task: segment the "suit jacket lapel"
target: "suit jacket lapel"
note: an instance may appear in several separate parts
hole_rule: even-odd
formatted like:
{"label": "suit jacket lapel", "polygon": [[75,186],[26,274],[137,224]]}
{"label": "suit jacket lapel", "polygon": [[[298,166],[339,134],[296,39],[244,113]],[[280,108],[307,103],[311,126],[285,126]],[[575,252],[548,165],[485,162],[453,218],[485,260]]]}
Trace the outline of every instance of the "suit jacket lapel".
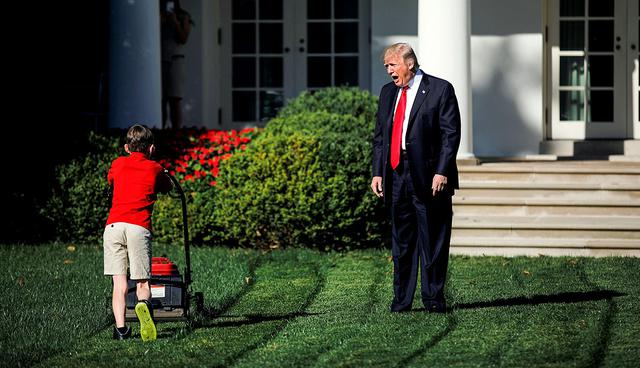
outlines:
{"label": "suit jacket lapel", "polygon": [[415,117],[421,105],[426,99],[429,92],[429,84],[427,75],[423,71],[422,79],[417,91],[415,99],[412,106],[408,122],[407,131],[408,133],[415,119]]}

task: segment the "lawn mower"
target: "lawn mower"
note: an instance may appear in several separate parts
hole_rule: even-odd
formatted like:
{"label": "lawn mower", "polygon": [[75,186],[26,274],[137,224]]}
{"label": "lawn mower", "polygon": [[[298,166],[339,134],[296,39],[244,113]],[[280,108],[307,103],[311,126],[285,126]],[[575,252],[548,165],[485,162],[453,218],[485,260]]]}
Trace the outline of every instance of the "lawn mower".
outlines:
{"label": "lawn mower", "polygon": [[[152,296],[151,301],[153,308],[154,319],[156,322],[163,321],[185,321],[191,318],[190,308],[192,301],[195,305],[196,312],[201,312],[203,308],[203,292],[192,293],[191,286],[191,268],[186,199],[185,194],[177,180],[165,170],[164,172],[172,182],[181,199],[185,258],[186,267],[183,275],[181,275],[176,264],[166,257],[152,257],[151,278],[149,282]],[[125,317],[127,321],[138,321],[134,309],[137,302],[136,291],[136,281],[129,279],[126,300],[126,310]]]}

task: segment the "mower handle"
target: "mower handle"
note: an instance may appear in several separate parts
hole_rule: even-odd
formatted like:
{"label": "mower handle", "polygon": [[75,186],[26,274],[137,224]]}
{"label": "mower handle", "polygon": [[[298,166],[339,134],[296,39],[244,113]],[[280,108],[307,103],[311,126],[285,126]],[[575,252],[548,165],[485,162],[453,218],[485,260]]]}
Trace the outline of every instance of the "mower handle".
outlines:
{"label": "mower handle", "polygon": [[185,253],[186,268],[185,277],[185,283],[188,289],[191,282],[191,268],[190,255],[189,240],[188,227],[187,212],[186,197],[184,192],[178,181],[170,174],[168,170],[164,169],[164,174],[170,179],[173,184],[174,188],[178,191],[181,201],[182,208],[183,230]]}

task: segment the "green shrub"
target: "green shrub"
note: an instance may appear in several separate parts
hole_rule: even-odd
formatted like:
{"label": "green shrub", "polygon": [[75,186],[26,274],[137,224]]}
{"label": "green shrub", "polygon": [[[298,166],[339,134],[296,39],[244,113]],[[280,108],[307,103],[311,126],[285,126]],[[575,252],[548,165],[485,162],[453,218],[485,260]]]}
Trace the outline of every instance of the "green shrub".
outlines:
{"label": "green shrub", "polygon": [[[368,91],[362,90],[356,87],[331,87],[313,91],[307,91],[303,92],[297,97],[289,102],[280,111],[278,117],[284,117],[306,112],[321,111],[325,111],[333,113],[350,115],[363,118],[365,122],[373,127],[377,110],[377,97],[371,95]],[[367,133],[372,136],[372,130]]]}
{"label": "green shrub", "polygon": [[[115,130],[107,135],[89,134],[89,153],[56,167],[55,184],[51,195],[41,212],[53,225],[57,239],[65,241],[75,241],[100,242],[104,225],[111,205],[107,177],[107,173],[112,161],[120,155],[124,155],[123,144],[124,130]],[[210,180],[185,180],[182,185],[186,194],[190,237],[193,243],[201,244],[214,242],[217,231],[213,219],[213,208],[215,204],[215,187],[210,184]],[[154,239],[159,242],[182,244],[183,237],[181,202],[176,191],[167,195],[158,195],[158,199],[154,206],[153,220]],[[165,166],[178,152],[180,156],[191,147],[187,144],[192,136],[211,135],[209,131],[186,129],[178,132],[155,131],[156,141],[164,149],[162,162]]]}
{"label": "green shrub", "polygon": [[218,184],[219,192],[215,210],[215,219],[224,230],[223,239],[237,242],[241,245],[270,246],[305,246],[326,249],[347,249],[379,244],[382,218],[380,203],[369,192],[372,123],[360,116],[344,115],[320,111],[289,115],[285,113],[269,122],[264,131],[245,152],[239,154],[222,164]]}
{"label": "green shrub", "polygon": [[41,213],[53,223],[55,233],[57,238],[64,241],[91,242],[98,241],[101,237],[110,206],[107,173],[112,160],[123,150],[120,139],[90,133],[89,140],[91,147],[91,152],[66,164],[58,166],[56,170],[56,181],[50,198]]}
{"label": "green shrub", "polygon": [[[190,241],[195,244],[211,244],[219,240],[216,236],[219,232],[215,226],[215,222],[213,218],[213,209],[215,205],[216,187],[203,183],[187,184],[183,183],[187,205],[187,217]],[[183,244],[183,226],[181,200],[175,191],[167,195],[159,195],[154,207],[152,222],[155,241],[164,243]]]}

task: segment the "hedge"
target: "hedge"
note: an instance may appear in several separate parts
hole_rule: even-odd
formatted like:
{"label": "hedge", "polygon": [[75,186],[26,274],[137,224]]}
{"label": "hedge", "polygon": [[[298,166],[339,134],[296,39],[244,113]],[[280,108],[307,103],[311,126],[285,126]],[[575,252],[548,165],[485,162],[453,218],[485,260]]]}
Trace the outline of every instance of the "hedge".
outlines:
{"label": "hedge", "polygon": [[328,249],[349,249],[372,246],[380,246],[384,224],[382,205],[369,191],[371,146],[376,100],[367,92],[354,89],[331,88],[311,93],[306,92],[288,104],[277,117],[268,123],[264,131],[248,149],[222,164],[214,216],[224,230],[223,241],[260,247],[301,246]]}
{"label": "hedge", "polygon": [[[328,88],[312,92],[305,92],[288,103],[259,135],[256,129],[224,132],[199,130],[155,131],[161,162],[181,181],[187,195],[190,233],[194,244],[221,244],[263,248],[270,247],[299,246],[326,249],[349,249],[381,245],[382,231],[385,225],[382,204],[369,191],[370,173],[371,141],[377,104],[376,97],[356,88]],[[99,241],[109,208],[109,201],[106,175],[110,162],[122,153],[123,130],[105,136],[91,135],[92,153],[63,164],[56,170],[57,180],[50,199],[42,212],[55,224],[57,239],[68,241]],[[171,195],[160,195],[155,205],[153,217],[154,237],[156,241],[181,244],[182,238],[180,200]]]}

